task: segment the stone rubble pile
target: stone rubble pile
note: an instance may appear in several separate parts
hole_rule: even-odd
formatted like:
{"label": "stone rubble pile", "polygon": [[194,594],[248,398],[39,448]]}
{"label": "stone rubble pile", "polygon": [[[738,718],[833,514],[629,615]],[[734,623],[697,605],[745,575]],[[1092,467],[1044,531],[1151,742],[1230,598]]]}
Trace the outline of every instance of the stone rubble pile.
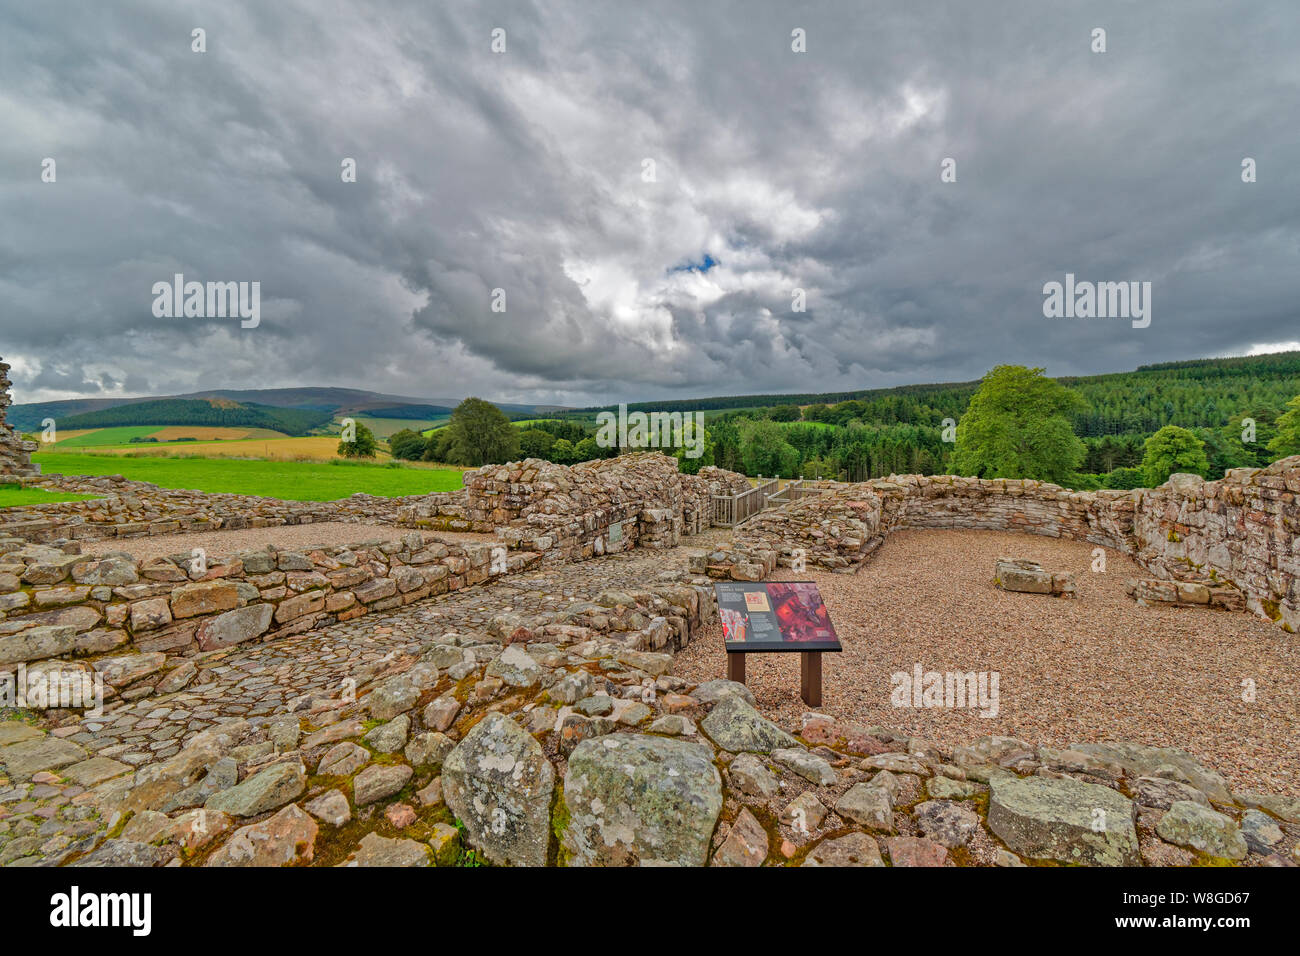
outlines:
{"label": "stone rubble pile", "polygon": [[880,499],[868,489],[862,489],[863,497],[854,496],[855,485],[841,485],[836,492],[802,498],[780,508],[760,513],[741,524],[734,535],[736,546],[742,552],[774,552],[779,555],[778,563],[785,567],[803,566],[841,573],[854,573],[883,541]]}
{"label": "stone rubble pile", "polygon": [[[1300,457],[1210,483],[1178,476],[1157,490],[1076,493],[1038,482],[906,476],[826,489],[744,522],[734,540],[688,559],[666,554],[652,575],[633,562],[636,586],[597,584],[635,548],[663,550],[711,523],[711,496],[748,488],[746,479],[713,469],[682,476],[674,459],[655,453],[565,467],[531,460],[469,472],[463,493],[335,506],[384,512],[393,523],[460,522],[495,532],[498,543],[460,546],[411,532],[398,540],[353,546],[240,552],[191,570],[189,554],[141,562],[126,554],[82,555],[75,539],[104,534],[171,533],[190,520],[236,520],[240,497],[146,491],[118,481],[98,509],[39,510],[49,529],[0,527],[0,679],[22,666],[94,671],[108,685],[102,714],[49,708],[39,722],[0,720],[0,865],[143,866],[711,865],[906,866],[1063,864],[1292,866],[1300,862],[1300,799],[1231,789],[1222,776],[1181,750],[1114,741],[1051,747],[991,736],[951,750],[925,739],[812,711],[783,726],[762,715],[749,689],[722,679],[696,684],[673,675],[674,654],[716,621],[712,579],[760,580],[787,566],[853,572],[895,527],[994,527],[1090,541],[1130,553],[1159,579],[1135,583],[1134,596],[1162,593],[1167,583],[1193,602],[1229,581],[1249,608],[1294,626]],[[244,512],[248,521],[316,520],[316,505]],[[531,591],[512,576],[531,567],[534,580]],[[565,563],[605,555],[602,566]],[[461,601],[449,619],[435,609]]]}
{"label": "stone rubble pile", "polygon": [[91,500],[43,504],[0,511],[0,534],[48,544],[65,538],[83,541],[302,524],[330,521],[375,523],[424,530],[499,534],[516,550],[547,552],[548,561],[583,559],[633,548],[666,548],[675,546],[683,535],[695,535],[712,526],[712,495],[736,493],[749,487],[746,477],[709,466],[698,475],[681,474],[675,458],[649,451],[569,466],[532,459],[465,472],[466,487],[452,492],[389,498],[358,494],[330,502],[296,502],[253,496],[167,489],[121,477],[44,476],[24,483],[53,490],[97,495]]}

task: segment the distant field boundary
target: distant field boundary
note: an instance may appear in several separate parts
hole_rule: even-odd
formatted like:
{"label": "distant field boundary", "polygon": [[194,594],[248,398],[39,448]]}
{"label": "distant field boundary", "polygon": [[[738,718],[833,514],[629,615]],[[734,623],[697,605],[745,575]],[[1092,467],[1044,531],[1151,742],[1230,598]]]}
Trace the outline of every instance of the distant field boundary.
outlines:
{"label": "distant field boundary", "polygon": [[160,487],[216,493],[243,494],[293,501],[333,501],[358,493],[388,498],[451,491],[462,488],[461,469],[350,461],[289,461],[252,458],[213,458],[194,456],[133,456],[114,454],[71,453],[38,453],[32,458],[48,474],[99,476],[122,475],[128,479],[152,483]]}

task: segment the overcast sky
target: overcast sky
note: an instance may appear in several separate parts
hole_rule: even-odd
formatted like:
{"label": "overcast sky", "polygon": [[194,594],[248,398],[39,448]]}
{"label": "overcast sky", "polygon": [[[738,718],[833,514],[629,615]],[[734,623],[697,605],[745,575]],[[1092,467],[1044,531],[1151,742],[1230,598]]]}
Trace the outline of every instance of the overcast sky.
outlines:
{"label": "overcast sky", "polygon": [[[1300,2],[831,2],[563,2],[243,2],[0,0],[0,356],[13,365],[15,400],[176,393],[204,388],[343,385],[416,396],[464,396],[571,404],[768,391],[820,391],[977,378],[995,363],[1039,364],[1055,375],[1116,371],[1164,360],[1277,350],[1300,335]],[[1152,321],[1043,318],[1043,285],[1069,273],[1083,280],[1152,282]],[[262,321],[153,317],[151,287],[177,273],[192,281],[260,281]],[[1256,160],[1258,182],[1242,183],[1243,158]],[[356,159],[357,183],[342,182],[341,162]],[[956,160],[956,183],[941,183],[941,162]],[[205,29],[207,53],[191,51],[193,28]],[[806,289],[807,311],[792,312],[792,289]],[[44,158],[56,160],[56,182],[41,182]],[[506,312],[492,312],[492,289],[505,289]],[[1092,52],[1095,27],[1106,29],[1106,53]],[[794,29],[805,30],[807,53],[792,51]],[[505,30],[505,53],[492,52],[493,29]]]}

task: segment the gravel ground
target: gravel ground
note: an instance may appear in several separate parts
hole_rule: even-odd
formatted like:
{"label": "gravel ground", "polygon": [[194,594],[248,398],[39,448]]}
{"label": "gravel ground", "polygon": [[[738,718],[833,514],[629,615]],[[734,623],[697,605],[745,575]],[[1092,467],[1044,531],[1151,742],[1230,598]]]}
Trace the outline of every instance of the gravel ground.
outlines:
{"label": "gravel ground", "polygon": [[[1158,746],[1180,746],[1223,774],[1234,787],[1300,795],[1300,639],[1248,614],[1197,608],[1140,607],[1123,593],[1123,580],[1143,572],[1124,555],[1107,550],[1107,573],[1092,573],[1092,545],[1005,532],[928,530],[895,532],[857,575],[777,573],[776,580],[809,577],[819,583],[845,651],[824,656],[824,713],[924,736],[952,746],[989,734],[1015,735],[1036,744],[1060,745],[1073,741],[1130,740]],[[891,673],[912,670],[918,662],[925,671],[996,671],[1000,675],[998,716],[984,719],[978,709],[893,707]],[[806,708],[800,699],[798,654],[752,655],[747,662],[747,681],[766,714],[795,729]],[[998,591],[991,582],[994,559],[1001,554],[1035,559],[1049,569],[1073,571],[1080,591],[1076,600]],[[678,656],[674,672],[692,681],[726,676],[721,634],[716,625]],[[1254,681],[1255,701],[1246,702],[1244,681]]]}
{"label": "gravel ground", "polygon": [[[189,552],[194,548],[202,548],[210,555],[222,556],[243,550],[257,550],[271,543],[283,550],[325,544],[336,546],[403,537],[412,530],[392,526],[342,522],[319,522],[302,525],[291,525],[96,541],[83,543],[83,551],[92,555],[124,550],[140,560]],[[494,540],[491,534],[444,532],[423,532],[425,538],[435,537],[448,542],[473,542]]]}

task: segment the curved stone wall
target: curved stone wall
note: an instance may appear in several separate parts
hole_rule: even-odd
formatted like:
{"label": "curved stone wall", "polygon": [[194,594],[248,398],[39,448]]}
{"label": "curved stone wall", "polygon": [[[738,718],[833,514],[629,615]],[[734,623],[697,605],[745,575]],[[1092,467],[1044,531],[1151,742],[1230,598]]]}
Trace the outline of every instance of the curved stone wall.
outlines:
{"label": "curved stone wall", "polygon": [[853,571],[890,531],[900,528],[964,528],[1015,531],[1090,542],[1126,553],[1156,577],[1179,580],[1220,580],[1241,589],[1249,609],[1294,632],[1300,625],[1300,502],[1300,455],[1258,469],[1236,469],[1213,483],[1192,475],[1176,475],[1158,488],[1121,491],[1073,492],[1053,484],[1029,480],[981,479],[952,476],[898,476],[850,485],[820,485],[825,491],[751,519],[737,530],[735,552],[710,558],[712,567],[763,565],[762,553],[775,552],[777,563],[789,567],[801,557],[809,566]]}

